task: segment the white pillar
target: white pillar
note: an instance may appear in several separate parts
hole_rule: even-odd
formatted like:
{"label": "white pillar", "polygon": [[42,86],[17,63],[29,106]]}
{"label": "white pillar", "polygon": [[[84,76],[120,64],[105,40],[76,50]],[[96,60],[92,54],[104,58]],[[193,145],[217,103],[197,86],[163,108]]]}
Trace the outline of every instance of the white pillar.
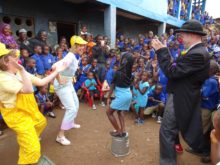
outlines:
{"label": "white pillar", "polygon": [[107,7],[104,12],[104,28],[105,34],[109,37],[110,41],[110,46],[111,48],[115,48],[116,31],[116,7],[112,5],[111,5]]}
{"label": "white pillar", "polygon": [[189,4],[190,2],[189,6],[190,4],[188,11],[188,19],[191,19],[192,15],[192,8],[193,4],[192,0],[190,0]]}
{"label": "white pillar", "polygon": [[158,34],[159,36],[165,33],[166,31],[166,23],[164,22],[162,23],[158,26]]}
{"label": "white pillar", "polygon": [[177,18],[180,19],[181,6],[181,0],[179,0],[178,5],[178,7]]}

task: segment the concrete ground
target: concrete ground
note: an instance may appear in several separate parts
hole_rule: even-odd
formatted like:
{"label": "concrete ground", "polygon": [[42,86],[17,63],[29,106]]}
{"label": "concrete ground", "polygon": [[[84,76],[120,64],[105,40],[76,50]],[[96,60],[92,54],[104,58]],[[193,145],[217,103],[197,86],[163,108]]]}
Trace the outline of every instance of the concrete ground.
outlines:
{"label": "concrete ground", "polygon": [[[81,124],[81,129],[73,129],[67,132],[67,136],[72,142],[70,146],[62,146],[55,142],[56,135],[60,125],[65,110],[55,109],[57,117],[56,119],[48,118],[48,125],[42,136],[41,147],[42,145],[42,153],[54,161],[56,165],[117,165],[121,164],[130,165],[159,165],[159,142],[158,138],[160,125],[156,123],[156,121],[150,117],[146,118],[144,125],[140,126],[134,124],[134,115],[130,113],[126,114],[126,128],[129,133],[130,147],[130,154],[125,157],[121,157],[117,158],[112,155],[110,150],[111,140],[109,133],[112,129],[105,113],[105,107],[97,106],[97,111],[91,110],[86,103],[81,103],[77,119],[77,123]],[[11,130],[7,129],[3,132],[5,133],[0,139],[0,165],[15,165],[18,158],[18,147],[15,135]],[[179,165],[202,165],[200,158],[192,155],[186,152],[179,156],[178,155]]]}

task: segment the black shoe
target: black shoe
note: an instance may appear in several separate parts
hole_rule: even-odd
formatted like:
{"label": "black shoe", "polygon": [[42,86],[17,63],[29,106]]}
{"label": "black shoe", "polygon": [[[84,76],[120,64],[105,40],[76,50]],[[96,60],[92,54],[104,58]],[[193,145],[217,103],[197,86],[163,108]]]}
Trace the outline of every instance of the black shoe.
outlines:
{"label": "black shoe", "polygon": [[190,153],[196,155],[196,156],[205,157],[209,156],[209,153],[202,150],[196,150],[189,147],[190,148],[186,148],[185,151]]}

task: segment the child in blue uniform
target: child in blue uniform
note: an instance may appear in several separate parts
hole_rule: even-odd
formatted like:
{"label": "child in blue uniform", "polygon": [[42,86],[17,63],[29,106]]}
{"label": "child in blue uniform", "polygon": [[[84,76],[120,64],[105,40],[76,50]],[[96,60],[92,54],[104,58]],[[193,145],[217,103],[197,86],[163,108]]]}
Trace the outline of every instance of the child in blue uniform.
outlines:
{"label": "child in blue uniform", "polygon": [[50,47],[46,45],[43,47],[43,54],[40,56],[44,66],[45,72],[47,75],[49,74],[52,66],[55,62],[55,58],[54,57],[50,52]]}
{"label": "child in blue uniform", "polygon": [[141,77],[141,81],[134,87],[138,90],[137,103],[139,107],[139,113],[137,121],[136,119],[135,122],[138,124],[144,124],[144,110],[147,104],[148,98],[147,91],[149,87],[148,78],[149,75],[148,72],[143,72]]}
{"label": "child in blue uniform", "polygon": [[151,91],[148,95],[148,106],[147,104],[148,108],[144,111],[147,111],[155,114],[155,117],[157,117],[157,123],[161,124],[160,123],[162,122],[162,118],[165,105],[165,96],[163,92],[163,88],[162,85],[158,84],[157,84],[154,90]]}
{"label": "child in blue uniform", "polygon": [[88,73],[91,66],[92,65],[88,64],[88,59],[87,57],[83,57],[81,63],[81,65],[79,69],[79,74],[77,80],[78,81],[74,84],[74,88],[76,92],[80,89],[83,83],[84,83],[87,78],[87,73]]}
{"label": "child in blue uniform", "polygon": [[43,114],[47,114],[50,117],[54,118],[56,117],[54,113],[53,112],[53,103],[48,99],[47,92],[47,86],[41,86],[43,87],[39,87],[39,92],[35,95],[39,108],[39,109]]}
{"label": "child in blue uniform", "polygon": [[[86,75],[89,75],[86,77],[88,77],[85,82],[85,86],[88,88],[92,102],[93,102],[93,110],[96,110],[96,106],[94,100],[94,94],[98,94],[99,92],[97,89],[97,83],[95,79],[94,78],[94,74],[91,72],[90,72]],[[100,95],[100,101],[102,106],[105,106],[104,101],[103,103],[102,98]]]}
{"label": "child in blue uniform", "polygon": [[31,58],[35,59],[36,63],[37,75],[37,77],[42,78],[44,76],[45,72],[45,71],[42,59],[41,58],[42,54],[42,50],[41,46],[37,45],[34,47],[34,53],[35,51],[34,55],[31,56]]}

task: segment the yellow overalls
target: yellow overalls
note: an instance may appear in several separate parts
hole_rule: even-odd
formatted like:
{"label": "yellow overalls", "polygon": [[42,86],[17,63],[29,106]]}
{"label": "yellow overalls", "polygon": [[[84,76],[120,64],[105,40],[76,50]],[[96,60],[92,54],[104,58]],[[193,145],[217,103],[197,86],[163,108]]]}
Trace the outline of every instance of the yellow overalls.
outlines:
{"label": "yellow overalls", "polygon": [[39,137],[42,132],[46,126],[46,120],[45,118],[39,110],[33,93],[31,94],[17,94],[16,107],[17,108],[4,108],[0,105],[0,110],[4,120],[8,126],[10,128],[16,132],[17,137],[17,141],[19,145],[20,149],[19,150],[19,157],[18,164],[32,164],[37,163],[41,155],[41,150],[40,146]]}

